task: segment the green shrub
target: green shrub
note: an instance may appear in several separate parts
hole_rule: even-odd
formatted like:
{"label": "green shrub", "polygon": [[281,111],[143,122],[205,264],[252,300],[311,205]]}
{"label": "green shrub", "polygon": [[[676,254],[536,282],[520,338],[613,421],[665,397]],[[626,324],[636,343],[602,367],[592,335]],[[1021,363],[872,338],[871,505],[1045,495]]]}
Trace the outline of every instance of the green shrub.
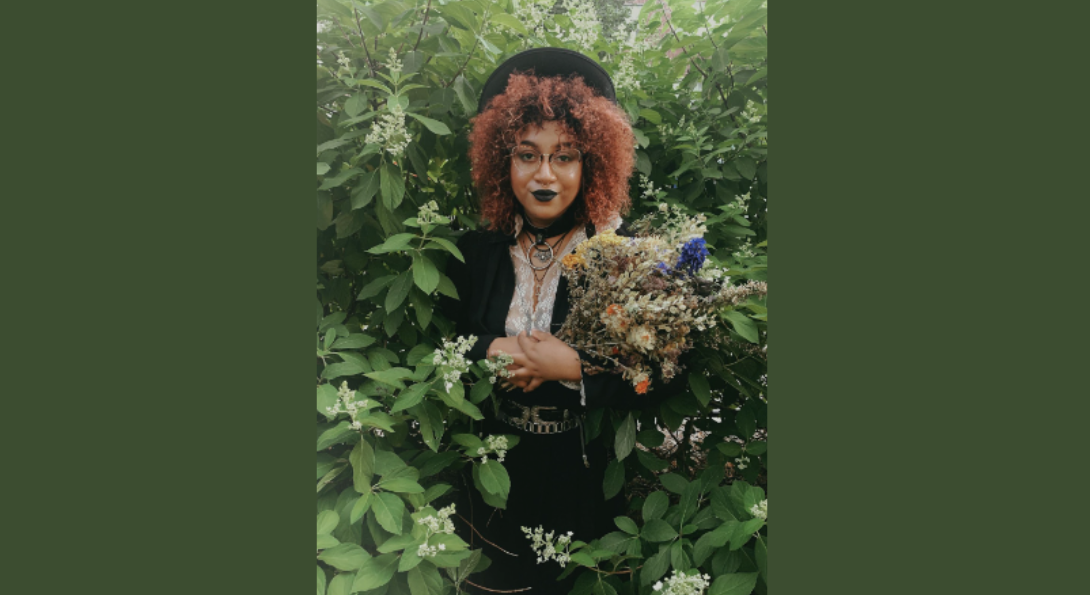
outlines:
{"label": "green shrub", "polygon": [[[317,121],[318,207],[317,401],[318,593],[390,592],[418,595],[457,592],[483,559],[459,538],[417,522],[425,517],[442,530],[444,507],[452,496],[447,478],[471,464],[476,486],[488,501],[502,506],[511,487],[501,461],[476,455],[483,445],[470,429],[494,396],[484,371],[477,364],[446,392],[447,367],[434,365],[433,354],[455,330],[435,307],[439,294],[458,297],[443,272],[448,258],[462,258],[454,245],[462,230],[476,227],[476,202],[470,180],[466,137],[482,83],[501,61],[524,48],[549,45],[574,49],[597,58],[616,80],[619,101],[633,122],[638,142],[638,169],[632,180],[633,220],[663,202],[706,214],[711,257],[737,281],[766,280],[767,112],[766,10],[762,1],[740,0],[644,4],[631,43],[622,33],[607,39],[581,2],[506,2],[416,0],[378,2],[318,1]],[[590,544],[574,543],[566,572],[579,572],[576,593],[646,593],[673,571],[697,570],[710,576],[712,594],[766,592],[767,525],[761,506],[767,466],[766,303],[753,299],[721,314],[733,340],[724,350],[698,352],[691,361],[687,390],[658,407],[633,414],[599,410],[589,413],[588,432],[620,446],[606,472],[605,494],[627,491],[631,516],[617,519],[618,530]],[[438,217],[420,210],[434,200]],[[349,415],[344,397],[359,403]]]}

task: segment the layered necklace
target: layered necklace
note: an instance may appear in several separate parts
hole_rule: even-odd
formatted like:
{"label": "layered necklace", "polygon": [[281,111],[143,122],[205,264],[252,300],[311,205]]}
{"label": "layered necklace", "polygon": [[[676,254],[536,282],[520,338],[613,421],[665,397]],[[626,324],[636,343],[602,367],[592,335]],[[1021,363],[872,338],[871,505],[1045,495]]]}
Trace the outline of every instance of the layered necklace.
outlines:
{"label": "layered necklace", "polygon": [[[524,217],[522,232],[527,234],[530,245],[524,249],[529,265],[533,271],[534,280],[533,297],[533,308],[536,309],[542,285],[548,271],[556,261],[555,256],[560,246],[565,240],[573,227],[574,219],[570,209],[561,218],[546,228],[542,228],[535,226]],[[555,242],[550,243],[547,238],[559,236]]]}

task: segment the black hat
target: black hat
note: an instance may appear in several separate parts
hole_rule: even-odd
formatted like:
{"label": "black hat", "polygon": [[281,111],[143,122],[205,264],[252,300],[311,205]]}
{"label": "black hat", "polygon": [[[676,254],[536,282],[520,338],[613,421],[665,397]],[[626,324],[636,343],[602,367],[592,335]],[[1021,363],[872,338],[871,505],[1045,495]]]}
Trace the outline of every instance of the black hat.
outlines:
{"label": "black hat", "polygon": [[483,112],[489,102],[494,96],[502,94],[506,89],[509,77],[516,70],[522,72],[532,70],[534,75],[541,77],[577,75],[581,76],[586,84],[602,96],[616,104],[614,88],[611,78],[599,64],[583,54],[568,49],[549,47],[543,47],[523,51],[511,57],[496,68],[484,85],[478,105],[478,113]]}

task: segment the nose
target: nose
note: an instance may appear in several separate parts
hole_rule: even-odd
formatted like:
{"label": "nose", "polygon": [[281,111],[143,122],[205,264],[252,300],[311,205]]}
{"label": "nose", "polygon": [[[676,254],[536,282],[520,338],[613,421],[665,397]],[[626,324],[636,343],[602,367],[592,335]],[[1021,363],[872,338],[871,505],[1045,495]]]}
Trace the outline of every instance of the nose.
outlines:
{"label": "nose", "polygon": [[556,180],[556,176],[551,168],[550,157],[542,156],[540,164],[534,176],[535,181],[545,184],[550,183]]}

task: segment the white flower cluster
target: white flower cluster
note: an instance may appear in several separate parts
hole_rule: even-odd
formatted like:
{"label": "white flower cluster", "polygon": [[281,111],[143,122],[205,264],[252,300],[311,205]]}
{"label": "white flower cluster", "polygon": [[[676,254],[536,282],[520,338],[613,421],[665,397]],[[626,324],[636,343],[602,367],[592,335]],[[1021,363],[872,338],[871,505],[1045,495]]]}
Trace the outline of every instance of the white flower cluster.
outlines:
{"label": "white flower cluster", "polygon": [[747,468],[747,464],[750,460],[749,457],[743,455],[735,459],[735,465],[739,470],[743,470]]}
{"label": "white flower cluster", "polygon": [[617,93],[630,92],[640,88],[640,83],[636,75],[636,71],[634,65],[634,58],[632,54],[625,54],[622,58],[614,75],[614,85]]}
{"label": "white flower cluster", "polygon": [[727,206],[732,208],[736,208],[745,211],[748,207],[748,203],[750,200],[750,193],[745,193],[745,194],[736,196]]}
{"label": "white flower cluster", "polygon": [[747,258],[751,258],[755,256],[755,252],[753,251],[751,241],[746,239],[746,242],[740,247],[738,251],[733,252],[733,256],[738,259]]}
{"label": "white flower cluster", "polygon": [[388,68],[391,74],[397,74],[401,72],[403,67],[392,45],[389,49],[389,53],[386,65]]}
{"label": "white flower cluster", "polygon": [[338,397],[341,399],[331,407],[327,407],[326,411],[330,414],[335,416],[342,413],[347,413],[352,421],[350,425],[352,429],[358,430],[362,429],[362,424],[356,419],[361,410],[365,412],[369,407],[369,402],[365,399],[356,403],[355,399],[356,391],[348,389],[347,382],[343,382],[338,391]]}
{"label": "white flower cluster", "polygon": [[759,504],[755,504],[751,507],[750,512],[754,517],[759,518],[763,520],[767,520],[767,499],[763,499]]}
{"label": "white flower cluster", "polygon": [[435,201],[431,201],[420,207],[418,211],[417,224],[421,226],[430,225],[444,225],[450,222],[448,218],[438,213],[438,206]]}
{"label": "white flower cluster", "polygon": [[[523,0],[515,13],[515,17],[526,26],[531,35],[538,37],[542,37],[546,27],[546,20],[549,16],[552,7],[556,4],[556,0]],[[527,39],[523,39],[523,46],[528,47],[533,44]]]}
{"label": "white flower cluster", "polygon": [[750,125],[755,125],[761,120],[761,116],[756,105],[749,101],[748,100],[746,106],[741,114],[745,120],[747,120]]}
{"label": "white flower cluster", "polygon": [[704,224],[707,219],[705,215],[701,213],[694,216],[687,215],[682,207],[661,203],[658,210],[663,214],[663,220],[657,231],[660,236],[668,245],[678,248],[692,238],[703,237],[708,230]]}
{"label": "white flower cluster", "polygon": [[436,512],[435,516],[430,515],[422,517],[417,520],[417,524],[425,526],[426,531],[424,543],[419,546],[416,554],[420,557],[434,557],[438,552],[446,549],[446,545],[441,543],[433,546],[428,546],[428,541],[432,535],[439,534],[453,534],[454,530],[453,522],[449,518],[455,511],[455,506],[452,504]]}
{"label": "white flower cluster", "polygon": [[336,56],[338,56],[337,61],[341,66],[347,69],[350,68],[351,61],[344,53],[343,51],[339,51]]}
{"label": "white flower cluster", "polygon": [[365,143],[382,145],[386,151],[394,155],[401,155],[410,142],[410,137],[406,125],[405,115],[399,103],[393,102],[385,113],[381,115],[378,122],[374,124],[371,131],[365,138]]}
{"label": "white flower cluster", "polygon": [[538,564],[554,560],[564,568],[570,560],[570,548],[572,540],[572,532],[557,537],[554,545],[553,541],[554,531],[544,534],[542,525],[533,530],[524,526],[520,528],[527,538],[531,540],[531,546],[537,557]]}
{"label": "white flower cluster", "polygon": [[665,582],[661,581],[657,582],[653,587],[654,591],[659,592],[663,595],[699,595],[703,593],[705,589],[709,587],[711,583],[711,579],[710,575],[697,573],[690,575],[686,575],[675,570],[672,576],[668,578]]}
{"label": "white flower cluster", "polygon": [[499,353],[486,359],[481,361],[482,366],[487,369],[490,374],[490,383],[495,384],[498,378],[507,378],[511,376],[512,372],[506,368],[514,363],[513,356],[500,351]]}
{"label": "white flower cluster", "polygon": [[563,40],[578,46],[584,53],[591,54],[594,50],[594,43],[601,34],[601,25],[595,8],[591,0],[563,0],[563,4],[572,23],[571,28],[564,32]]}
{"label": "white flower cluster", "polygon": [[502,435],[489,435],[486,440],[486,446],[478,448],[477,455],[482,457],[482,463],[488,460],[488,454],[492,453],[496,455],[498,461],[502,463],[505,459],[509,446],[508,439]]}
{"label": "white flower cluster", "polygon": [[477,336],[471,335],[467,337],[459,337],[453,342],[444,339],[442,347],[435,350],[433,362],[435,366],[445,368],[443,376],[445,384],[445,389],[448,394],[455,382],[460,381],[461,375],[469,371],[470,362],[463,355],[470,350],[477,340]]}
{"label": "white flower cluster", "polygon": [[[642,189],[641,197],[650,200],[656,198],[658,192],[648,176],[640,173],[640,180],[639,185]],[[661,210],[665,210],[665,203],[660,203],[659,208]]]}

